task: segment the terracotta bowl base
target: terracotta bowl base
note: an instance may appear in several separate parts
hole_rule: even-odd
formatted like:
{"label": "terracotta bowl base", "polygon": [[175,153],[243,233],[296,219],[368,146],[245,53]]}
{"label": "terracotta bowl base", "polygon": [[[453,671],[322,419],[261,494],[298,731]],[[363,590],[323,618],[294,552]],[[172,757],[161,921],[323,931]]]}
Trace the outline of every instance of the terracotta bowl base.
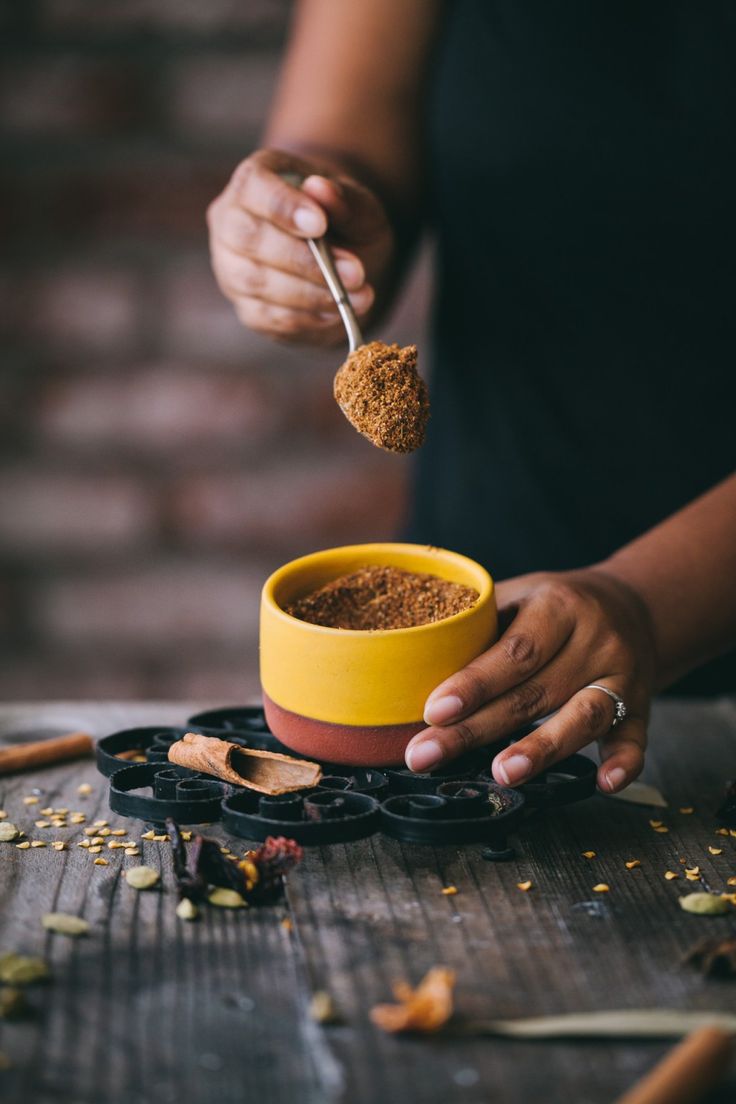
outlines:
{"label": "terracotta bowl base", "polygon": [[375,767],[404,765],[404,751],[410,739],[427,726],[421,720],[408,724],[376,726],[355,726],[319,721],[286,710],[275,703],[264,692],[263,699],[265,715],[270,730],[284,745],[302,757],[351,766]]}

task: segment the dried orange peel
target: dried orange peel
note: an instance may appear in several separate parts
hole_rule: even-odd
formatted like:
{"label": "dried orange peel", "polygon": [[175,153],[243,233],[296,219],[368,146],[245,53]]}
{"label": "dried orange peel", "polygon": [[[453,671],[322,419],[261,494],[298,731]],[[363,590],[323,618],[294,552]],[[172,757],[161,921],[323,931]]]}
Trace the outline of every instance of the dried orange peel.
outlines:
{"label": "dried orange peel", "polygon": [[393,988],[398,1004],[380,1004],[374,1007],[370,1014],[372,1022],[383,1030],[391,1033],[410,1032],[430,1033],[439,1030],[451,1017],[453,1010],[453,993],[456,977],[454,970],[439,966],[431,968],[415,989],[404,982],[396,983]]}

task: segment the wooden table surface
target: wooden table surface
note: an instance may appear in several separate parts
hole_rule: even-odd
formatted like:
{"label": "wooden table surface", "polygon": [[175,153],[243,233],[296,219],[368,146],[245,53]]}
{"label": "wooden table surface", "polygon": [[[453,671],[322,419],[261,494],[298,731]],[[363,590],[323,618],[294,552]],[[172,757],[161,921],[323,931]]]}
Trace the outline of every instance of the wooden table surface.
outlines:
{"label": "wooden table surface", "polygon": [[[109,866],[98,866],[74,843],[64,852],[0,844],[0,950],[44,955],[52,968],[53,982],[28,990],[35,1014],[19,1022],[0,1022],[0,1050],[12,1064],[0,1077],[2,1104],[231,1104],[302,1104],[424,1102],[468,1104],[538,1100],[597,1104],[614,1100],[672,1045],[661,1042],[528,1042],[481,1039],[387,1037],[372,1026],[367,1014],[399,978],[415,982],[435,963],[457,970],[457,1010],[465,1017],[517,1016],[608,1008],[662,1007],[734,1010],[736,982],[707,980],[680,959],[703,935],[735,934],[736,917],[696,917],[679,909],[677,898],[699,886],[662,877],[666,869],[682,870],[681,857],[700,866],[709,887],[720,890],[736,872],[736,838],[715,836],[714,812],[727,779],[736,775],[736,701],[708,703],[666,701],[656,706],[646,778],[662,790],[672,806],[662,813],[598,796],[525,826],[514,861],[495,865],[482,860],[480,846],[433,848],[403,845],[383,837],[311,850],[290,880],[283,905],[233,912],[208,907],[196,923],[178,921],[169,845],[144,842],[144,861],[106,850]],[[33,829],[41,806],[68,807],[124,825],[138,838],[143,826],[108,813],[105,781],[88,760],[0,779],[0,806],[30,837],[81,839],[81,828]],[[204,703],[90,704],[0,705],[0,741],[11,742],[83,728],[98,736],[135,724],[181,723]],[[76,940],[42,931],[39,917],[48,910],[76,912],[92,923],[89,936]],[[143,861],[162,870],[163,892],[136,893],[121,878],[123,867]],[[315,989],[330,992],[343,1024],[323,1027],[310,1018],[307,1005]],[[736,1100],[736,1070],[709,1103]],[[39,790],[40,805],[26,807],[21,798]],[[649,818],[662,818],[671,831],[656,833]],[[590,892],[599,881],[611,885],[606,896]],[[76,795],[81,782],[92,783],[91,797]],[[628,872],[623,863],[636,857],[642,865]],[[459,893],[444,897],[441,888],[452,883]],[[516,888],[526,878],[534,885],[526,894]]]}

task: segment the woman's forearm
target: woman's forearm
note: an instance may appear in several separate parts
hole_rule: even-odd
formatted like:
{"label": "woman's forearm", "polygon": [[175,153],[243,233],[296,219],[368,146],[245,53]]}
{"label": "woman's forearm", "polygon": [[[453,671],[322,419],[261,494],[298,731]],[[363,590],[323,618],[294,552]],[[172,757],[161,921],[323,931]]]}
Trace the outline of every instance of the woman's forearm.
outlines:
{"label": "woman's forearm", "polygon": [[689,671],[736,645],[736,475],[733,475],[610,557],[598,567],[628,584],[639,596],[649,611],[658,652],[657,686],[661,690]]}
{"label": "woman's forearm", "polygon": [[301,0],[296,9],[292,33],[266,135],[267,145],[319,157],[358,178],[379,195],[390,213],[406,221],[417,210],[422,188],[424,90],[441,8],[439,0],[353,0],[346,4],[330,0]]}

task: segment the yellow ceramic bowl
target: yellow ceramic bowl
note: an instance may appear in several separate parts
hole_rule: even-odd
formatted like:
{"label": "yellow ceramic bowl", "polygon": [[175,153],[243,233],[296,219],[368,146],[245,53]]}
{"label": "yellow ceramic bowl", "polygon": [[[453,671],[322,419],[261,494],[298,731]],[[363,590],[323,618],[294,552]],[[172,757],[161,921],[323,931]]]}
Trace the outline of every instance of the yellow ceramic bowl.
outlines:
{"label": "yellow ceramic bowl", "polygon": [[[310,554],[286,564],[269,577],[262,591],[260,633],[260,663],[265,712],[270,728],[282,743],[301,755],[335,763],[370,766],[400,764],[410,738],[424,727],[422,717],[426,698],[437,685],[488,647],[496,637],[497,620],[493,581],[485,569],[465,556],[439,548],[399,543],[378,543],[342,547]],[[431,574],[475,588],[480,597],[472,607],[444,620],[410,628],[366,632],[317,626],[294,618],[283,607],[334,579],[368,565],[391,566],[408,571]]]}

